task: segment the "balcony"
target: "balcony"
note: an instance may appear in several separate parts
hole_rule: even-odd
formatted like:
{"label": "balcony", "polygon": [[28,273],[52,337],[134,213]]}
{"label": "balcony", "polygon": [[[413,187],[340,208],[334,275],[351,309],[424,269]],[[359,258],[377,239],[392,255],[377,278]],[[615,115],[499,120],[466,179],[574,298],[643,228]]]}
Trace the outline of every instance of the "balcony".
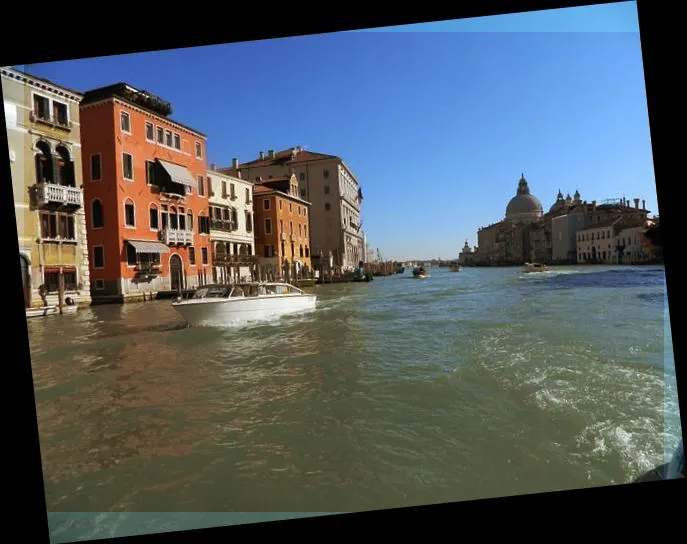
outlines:
{"label": "balcony", "polygon": [[161,238],[164,243],[168,245],[193,245],[193,231],[187,230],[169,228],[161,231]]}
{"label": "balcony", "polygon": [[56,128],[68,131],[71,131],[73,125],[71,121],[66,119],[62,119],[56,116],[36,114],[33,110],[30,114],[30,121],[34,123],[39,123]]}
{"label": "balcony", "polygon": [[83,205],[83,192],[78,188],[48,183],[41,183],[36,185],[37,202],[39,207],[62,207],[81,208]]}
{"label": "balcony", "polygon": [[140,263],[136,265],[134,270],[138,275],[155,276],[159,274],[161,270],[161,265],[154,263]]}
{"label": "balcony", "polygon": [[259,263],[259,258],[254,255],[226,254],[218,253],[213,254],[213,264],[218,266],[237,265],[242,265],[247,266]]}
{"label": "balcony", "polygon": [[235,222],[228,220],[215,219],[211,219],[211,229],[228,232],[236,231],[237,227]]}

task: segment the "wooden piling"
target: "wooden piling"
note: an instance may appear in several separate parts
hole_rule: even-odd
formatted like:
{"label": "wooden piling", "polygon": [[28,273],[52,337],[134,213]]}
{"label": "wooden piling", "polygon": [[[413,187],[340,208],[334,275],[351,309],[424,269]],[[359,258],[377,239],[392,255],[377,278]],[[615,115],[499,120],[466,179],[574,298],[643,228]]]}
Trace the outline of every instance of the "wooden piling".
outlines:
{"label": "wooden piling", "polygon": [[63,269],[61,266],[59,270],[58,281],[58,297],[59,313],[63,315],[64,293],[65,289],[64,280]]}

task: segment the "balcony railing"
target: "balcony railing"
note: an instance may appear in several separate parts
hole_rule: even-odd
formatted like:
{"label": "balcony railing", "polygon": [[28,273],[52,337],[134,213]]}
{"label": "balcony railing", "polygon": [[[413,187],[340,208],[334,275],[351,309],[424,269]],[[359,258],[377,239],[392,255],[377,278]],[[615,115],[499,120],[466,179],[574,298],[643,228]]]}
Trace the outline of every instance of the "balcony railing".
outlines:
{"label": "balcony railing", "polygon": [[33,110],[30,114],[30,118],[31,122],[37,122],[68,131],[72,129],[72,121],[68,120],[62,119],[56,116],[44,115],[38,115]]}
{"label": "balcony railing", "polygon": [[175,229],[169,228],[162,231],[162,239],[166,245],[193,245],[193,231],[187,230]]}
{"label": "balcony railing", "polygon": [[161,270],[161,265],[153,263],[140,263],[136,265],[135,270],[136,273],[144,275],[158,275]]}
{"label": "balcony railing", "polygon": [[39,207],[53,204],[78,208],[83,206],[83,192],[78,188],[47,183],[41,183],[37,185],[37,199]]}
{"label": "balcony railing", "polygon": [[218,266],[229,265],[246,265],[255,264],[259,263],[259,258],[254,255],[219,254],[215,253],[213,256],[213,264]]}
{"label": "balcony railing", "polygon": [[230,232],[238,229],[235,222],[228,220],[215,219],[211,219],[211,229]]}

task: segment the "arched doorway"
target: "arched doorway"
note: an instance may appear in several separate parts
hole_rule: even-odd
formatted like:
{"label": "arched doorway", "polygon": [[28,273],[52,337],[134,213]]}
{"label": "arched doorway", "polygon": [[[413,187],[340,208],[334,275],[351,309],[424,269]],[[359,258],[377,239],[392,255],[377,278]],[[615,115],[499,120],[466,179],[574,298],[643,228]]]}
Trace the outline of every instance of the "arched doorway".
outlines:
{"label": "arched doorway", "polygon": [[597,257],[596,247],[594,245],[592,248],[592,262],[595,263],[596,263]]}
{"label": "arched doorway", "polygon": [[20,264],[24,297],[25,307],[29,308],[31,304],[31,289],[30,270],[30,266],[28,260],[22,255],[20,255]]}
{"label": "arched doorway", "polygon": [[181,257],[177,254],[173,254],[170,259],[170,266],[171,288],[173,291],[177,291],[183,289],[183,263]]}

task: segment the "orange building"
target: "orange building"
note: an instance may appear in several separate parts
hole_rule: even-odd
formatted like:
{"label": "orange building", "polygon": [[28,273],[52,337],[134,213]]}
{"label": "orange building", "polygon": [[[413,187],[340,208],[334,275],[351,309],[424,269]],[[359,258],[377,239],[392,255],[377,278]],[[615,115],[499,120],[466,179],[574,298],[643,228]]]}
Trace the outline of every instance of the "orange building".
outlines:
{"label": "orange building", "polygon": [[258,181],[254,187],[254,202],[256,254],[260,259],[260,264],[263,269],[274,270],[276,277],[284,278],[286,269],[293,276],[308,276],[312,269],[309,242],[309,225],[310,203],[298,197],[298,182],[294,174],[289,177],[281,177]]}
{"label": "orange building", "polygon": [[122,83],[85,92],[80,108],[84,191],[89,252],[91,293],[93,299],[137,300],[164,291],[192,288],[210,281],[212,266],[209,244],[210,223],[208,213],[208,193],[206,183],[206,135],[170,119],[171,105],[160,98]]}

